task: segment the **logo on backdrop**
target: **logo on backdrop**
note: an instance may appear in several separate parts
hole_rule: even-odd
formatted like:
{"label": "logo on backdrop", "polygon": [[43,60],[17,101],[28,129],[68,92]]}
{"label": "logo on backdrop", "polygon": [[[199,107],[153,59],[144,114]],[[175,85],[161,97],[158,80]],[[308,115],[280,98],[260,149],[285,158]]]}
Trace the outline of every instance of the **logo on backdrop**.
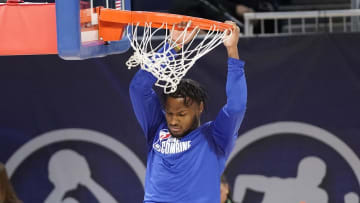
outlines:
{"label": "logo on backdrop", "polygon": [[[241,203],[246,195],[246,190],[250,189],[264,194],[262,203],[315,203],[328,203],[328,192],[318,186],[322,183],[327,171],[327,164],[321,158],[314,156],[309,156],[302,159],[298,165],[297,176],[294,178],[268,177],[260,175],[242,174],[237,175],[235,179],[233,197],[234,201]],[[239,153],[248,146],[262,139],[281,134],[288,133],[292,133],[305,136],[319,141],[327,145],[336,151],[350,166],[360,185],[360,161],[356,154],[352,150],[352,149],[336,136],[325,130],[308,124],[293,122],[278,122],[261,126],[249,131],[238,138],[234,149],[228,160],[227,165]],[[354,192],[348,192],[344,197],[344,203],[359,203],[359,195]]]}
{"label": "logo on backdrop", "polygon": [[242,202],[247,188],[250,188],[259,191],[264,192],[264,196],[263,203],[269,203],[273,202],[288,203],[294,202],[299,203],[326,203],[328,200],[327,192],[319,187],[326,173],[326,165],[324,161],[317,157],[307,157],[302,159],[298,167],[298,173],[296,178],[289,178],[285,179],[274,177],[269,178],[261,175],[237,175],[234,186],[234,200],[238,202]]}
{"label": "logo on backdrop", "polygon": [[[118,203],[115,199],[106,188],[105,188],[92,178],[91,173],[91,169],[88,163],[90,160],[76,151],[69,149],[63,149],[54,153],[50,158],[48,162],[48,175],[49,181],[53,184],[54,188],[46,198],[45,203],[75,203],[80,202],[71,196],[64,199],[66,193],[77,188],[80,185],[88,189],[99,202]],[[145,167],[142,162],[133,152],[120,142],[109,136],[95,131],[84,129],[62,129],[60,130],[51,131],[36,137],[19,148],[10,158],[6,164],[6,167],[10,177],[13,175],[19,166],[34,153],[42,148],[55,143],[59,143],[68,141],[85,142],[99,145],[111,151],[126,162],[135,173],[144,187],[145,175]]]}
{"label": "logo on backdrop", "polygon": [[63,200],[63,199],[68,191],[74,190],[80,185],[88,188],[98,201],[98,202],[117,203],[117,202],[113,196],[94,180],[92,179],[91,175],[91,171],[87,161],[85,157],[76,152],[72,150],[66,149],[68,150],[61,150],[57,152],[51,157],[48,165],[48,169],[49,179],[54,186],[54,188],[45,201],[45,203],[62,203],[63,201],[68,202],[78,202],[76,199],[69,197]]}

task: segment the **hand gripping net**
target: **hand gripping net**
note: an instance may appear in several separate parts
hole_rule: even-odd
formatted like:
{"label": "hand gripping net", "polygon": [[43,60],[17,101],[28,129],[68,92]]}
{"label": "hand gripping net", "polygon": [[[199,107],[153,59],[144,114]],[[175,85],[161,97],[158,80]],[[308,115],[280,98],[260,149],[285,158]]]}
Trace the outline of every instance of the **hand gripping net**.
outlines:
{"label": "hand gripping net", "polygon": [[[226,34],[227,31],[221,32],[215,25],[210,28],[199,43],[194,39],[199,35],[200,31],[197,26],[195,29],[190,29],[190,23],[187,24],[179,37],[173,41],[167,23],[163,23],[160,27],[155,30],[152,30],[151,23],[145,23],[142,37],[138,37],[138,30],[139,24],[131,25],[132,39],[129,38],[131,45],[134,50],[134,54],[130,57],[126,63],[129,69],[140,65],[141,69],[145,70],[153,74],[157,79],[155,85],[163,88],[165,94],[174,93],[180,81],[199,58],[206,54],[226,40],[231,36],[231,29],[229,35]],[[161,43],[154,47],[151,40],[156,33],[162,29],[166,29],[165,39]],[[179,45],[183,48],[176,54],[174,48]],[[194,36],[188,44],[185,44],[185,40],[189,38],[189,36]],[[176,25],[170,25],[171,31],[174,31]],[[157,51],[162,48],[164,52],[158,53]],[[127,36],[131,36],[129,32]]]}

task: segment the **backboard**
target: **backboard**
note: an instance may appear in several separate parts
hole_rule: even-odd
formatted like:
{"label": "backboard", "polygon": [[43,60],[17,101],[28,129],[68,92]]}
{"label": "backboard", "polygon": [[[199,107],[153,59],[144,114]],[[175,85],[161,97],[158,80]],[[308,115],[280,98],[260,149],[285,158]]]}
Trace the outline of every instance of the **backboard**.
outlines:
{"label": "backboard", "polygon": [[[95,9],[98,7],[126,10],[130,10],[131,6],[131,0],[62,0],[56,0],[56,20],[58,53],[60,57],[66,60],[79,60],[91,58],[101,57],[112,54],[118,54],[127,51],[130,47],[130,43],[127,36],[123,36],[121,39],[114,41],[109,41],[105,42],[99,37],[98,28],[98,15],[99,9]],[[124,35],[128,33],[124,31]]]}

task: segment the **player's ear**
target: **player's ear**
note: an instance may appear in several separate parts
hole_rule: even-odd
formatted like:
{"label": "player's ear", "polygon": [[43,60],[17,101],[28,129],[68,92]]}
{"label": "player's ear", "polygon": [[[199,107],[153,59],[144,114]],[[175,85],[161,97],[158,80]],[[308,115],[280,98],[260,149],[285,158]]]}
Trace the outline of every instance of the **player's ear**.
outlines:
{"label": "player's ear", "polygon": [[205,102],[201,101],[199,106],[199,110],[200,114],[203,112],[204,108],[204,103]]}

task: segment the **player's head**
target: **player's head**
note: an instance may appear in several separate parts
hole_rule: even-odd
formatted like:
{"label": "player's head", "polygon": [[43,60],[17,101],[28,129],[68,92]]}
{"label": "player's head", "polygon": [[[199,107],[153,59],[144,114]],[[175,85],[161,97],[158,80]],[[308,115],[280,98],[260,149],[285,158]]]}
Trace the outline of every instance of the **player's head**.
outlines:
{"label": "player's head", "polygon": [[14,203],[20,203],[21,201],[17,198],[16,194],[8,177],[5,166],[1,163],[0,164],[0,201],[1,203],[5,202]]}
{"label": "player's head", "polygon": [[354,192],[351,192],[347,193],[344,197],[344,202],[347,203],[359,203],[359,196]]}
{"label": "player's head", "polygon": [[228,201],[226,200],[231,200],[230,195],[231,197],[230,192],[230,188],[229,184],[225,175],[223,174],[221,177],[220,194],[220,203],[224,203]]}
{"label": "player's head", "polygon": [[320,185],[322,181],[326,174],[326,165],[324,161],[317,157],[307,157],[303,159],[302,159],[300,163],[299,162],[298,170],[297,179],[302,182],[310,186],[311,185],[316,186]]}
{"label": "player's head", "polygon": [[49,175],[50,180],[54,185],[56,187],[62,188],[68,191],[75,189],[78,185],[84,182],[90,178],[91,174],[89,166],[86,160],[83,156],[76,152],[72,150],[65,149],[57,152],[51,157],[48,165]]}
{"label": "player's head", "polygon": [[191,131],[197,128],[200,124],[200,115],[204,110],[206,103],[207,96],[205,90],[196,82],[192,80],[188,79],[182,79],[178,85],[177,90],[173,93],[168,94],[164,94],[164,106],[166,118],[169,130],[174,137],[182,137]]}
{"label": "player's head", "polygon": [[4,165],[0,163],[0,202],[4,202],[5,200],[6,194],[6,190],[5,186],[6,186],[8,179],[7,181],[7,176],[6,171]]}

